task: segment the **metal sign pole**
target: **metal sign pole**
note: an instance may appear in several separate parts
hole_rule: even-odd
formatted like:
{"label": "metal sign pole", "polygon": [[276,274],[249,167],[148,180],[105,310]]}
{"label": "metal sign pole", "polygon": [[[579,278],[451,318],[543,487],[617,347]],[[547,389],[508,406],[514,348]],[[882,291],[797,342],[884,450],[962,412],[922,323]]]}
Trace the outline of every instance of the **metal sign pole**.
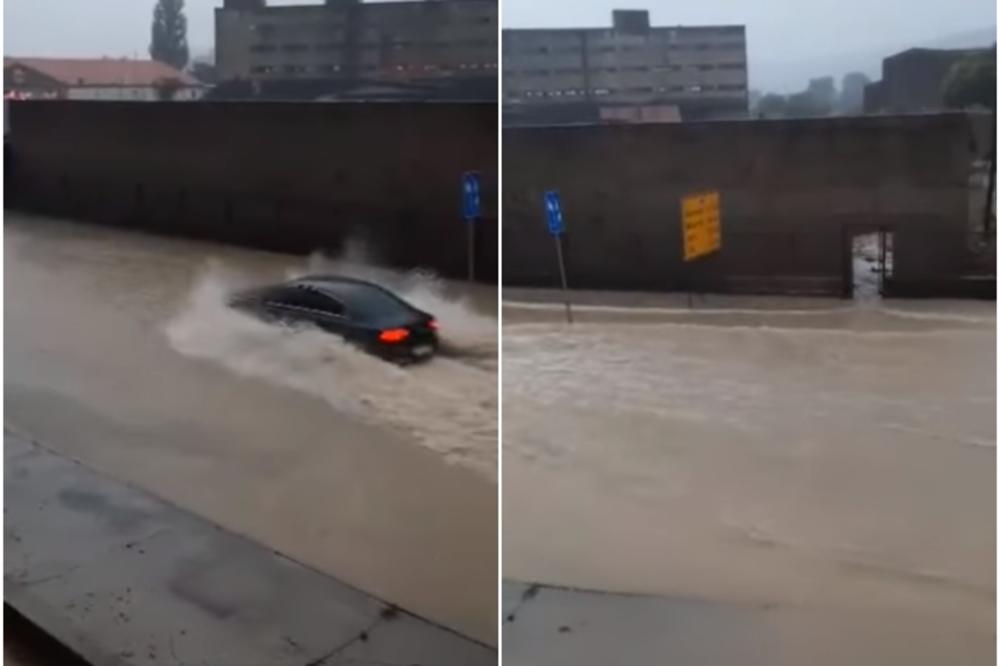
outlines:
{"label": "metal sign pole", "polygon": [[481,200],[479,174],[475,172],[466,172],[462,178],[462,189],[463,193],[462,206],[467,229],[467,254],[468,280],[471,284],[475,279],[475,247],[476,221],[481,211]]}
{"label": "metal sign pole", "polygon": [[559,194],[554,189],[544,192],[544,201],[547,224],[549,232],[553,237],[555,242],[559,272],[566,310],[567,322],[572,324],[573,320],[566,273],[562,241],[562,237],[565,231],[565,223]]}
{"label": "metal sign pole", "polygon": [[555,243],[557,256],[564,299],[567,322],[573,324],[573,318],[571,305],[571,301],[569,296],[568,285],[563,254],[562,241],[562,235],[560,234],[555,236]]}
{"label": "metal sign pole", "polygon": [[466,225],[467,229],[468,276],[468,280],[471,284],[475,279],[475,224],[474,220],[469,220]]}

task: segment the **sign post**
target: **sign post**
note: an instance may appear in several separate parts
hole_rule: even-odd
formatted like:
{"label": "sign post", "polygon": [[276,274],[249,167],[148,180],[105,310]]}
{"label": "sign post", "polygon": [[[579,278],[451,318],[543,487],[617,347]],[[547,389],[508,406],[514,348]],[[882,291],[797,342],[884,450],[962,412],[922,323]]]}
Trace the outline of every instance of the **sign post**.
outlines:
{"label": "sign post", "polygon": [[475,172],[466,172],[462,178],[462,202],[463,216],[466,222],[467,236],[468,281],[473,282],[475,278],[475,231],[476,221],[481,212],[481,202],[479,174]]}
{"label": "sign post", "polygon": [[[721,246],[721,231],[720,198],[718,191],[707,191],[683,196],[681,203],[681,214],[684,261],[689,263],[720,250]],[[694,306],[690,290],[688,296],[689,307]]]}
{"label": "sign post", "polygon": [[573,318],[568,289],[568,284],[565,267],[562,237],[565,231],[565,225],[559,196],[557,192],[551,190],[545,192],[544,199],[548,229],[555,242],[557,258],[564,298],[566,311],[567,323],[573,324]]}

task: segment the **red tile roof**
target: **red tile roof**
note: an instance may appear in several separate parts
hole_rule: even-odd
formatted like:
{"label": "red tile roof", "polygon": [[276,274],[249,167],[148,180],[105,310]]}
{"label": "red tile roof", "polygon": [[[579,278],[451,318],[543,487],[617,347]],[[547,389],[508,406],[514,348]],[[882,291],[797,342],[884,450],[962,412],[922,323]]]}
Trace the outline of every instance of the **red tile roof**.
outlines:
{"label": "red tile roof", "polygon": [[36,58],[4,57],[4,68],[17,63],[29,69],[33,69],[68,86],[150,86],[165,79],[176,79],[187,85],[200,85],[194,78],[168,65],[152,60],[115,59],[109,58],[91,59]]}

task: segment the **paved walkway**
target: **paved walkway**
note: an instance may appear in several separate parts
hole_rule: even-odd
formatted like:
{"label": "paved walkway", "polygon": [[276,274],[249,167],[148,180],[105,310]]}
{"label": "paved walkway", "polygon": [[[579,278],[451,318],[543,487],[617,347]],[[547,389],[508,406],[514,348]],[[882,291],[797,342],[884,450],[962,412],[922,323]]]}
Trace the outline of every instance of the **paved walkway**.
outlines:
{"label": "paved walkway", "polygon": [[425,621],[131,487],[109,478],[5,431],[5,555],[4,588],[5,602],[93,664],[171,664],[225,666],[325,666],[371,664],[415,664],[449,666],[484,666],[497,663],[495,650]]}

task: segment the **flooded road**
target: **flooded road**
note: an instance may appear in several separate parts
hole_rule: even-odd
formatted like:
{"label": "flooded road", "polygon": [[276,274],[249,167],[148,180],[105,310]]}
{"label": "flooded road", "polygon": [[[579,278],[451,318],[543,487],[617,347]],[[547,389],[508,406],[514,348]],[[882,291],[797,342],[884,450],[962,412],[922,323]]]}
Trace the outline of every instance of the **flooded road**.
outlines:
{"label": "flooded road", "polygon": [[995,303],[846,303],[837,300],[725,298],[697,302],[693,312],[667,298],[581,296],[590,305],[576,309],[577,325],[563,325],[561,307],[535,295],[505,293],[503,342],[504,440],[504,576],[509,579],[591,589],[700,600],[756,614],[760,642],[779,645],[780,664],[983,664],[994,663],[995,542]]}
{"label": "flooded road", "polygon": [[[496,357],[495,288],[468,290],[418,274],[400,274],[373,268],[359,249],[337,259],[297,258],[7,214],[5,229],[6,425],[61,452],[136,485],[406,609],[484,641],[496,641]],[[316,331],[287,332],[228,311],[221,300],[231,289],[315,271],[335,271],[379,280],[439,317],[447,354],[425,365],[404,369],[381,362]]]}

